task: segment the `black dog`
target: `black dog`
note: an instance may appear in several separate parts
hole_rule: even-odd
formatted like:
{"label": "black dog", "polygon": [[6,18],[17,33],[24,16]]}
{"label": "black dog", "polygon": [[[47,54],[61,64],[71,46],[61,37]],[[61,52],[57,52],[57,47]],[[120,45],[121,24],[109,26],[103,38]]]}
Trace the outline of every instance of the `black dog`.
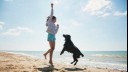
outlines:
{"label": "black dog", "polygon": [[[78,62],[78,59],[77,58],[80,58],[80,54],[81,56],[84,57],[84,55],[80,52],[80,50],[73,44],[73,42],[71,41],[71,36],[70,35],[65,35],[63,34],[63,37],[65,38],[65,44],[64,44],[64,47],[63,50],[61,51],[60,55],[62,55],[64,53],[64,51],[70,52],[70,53],[73,53],[73,59],[75,60],[73,62],[71,62],[72,65],[74,63],[75,66],[77,63]],[[74,62],[75,62],[75,63]]]}

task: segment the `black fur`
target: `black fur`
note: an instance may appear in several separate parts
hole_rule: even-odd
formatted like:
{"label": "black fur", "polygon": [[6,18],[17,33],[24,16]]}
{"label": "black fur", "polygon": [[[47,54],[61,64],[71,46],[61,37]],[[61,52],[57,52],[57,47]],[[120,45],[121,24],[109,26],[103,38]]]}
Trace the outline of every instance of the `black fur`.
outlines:
{"label": "black fur", "polygon": [[[73,44],[73,42],[71,41],[71,36],[70,35],[65,35],[63,34],[63,36],[65,38],[65,44],[64,44],[64,47],[63,50],[61,52],[60,55],[62,55],[64,53],[64,51],[66,51],[69,52],[73,54],[73,59],[75,60],[73,62],[70,63],[73,64],[74,63],[74,65],[76,65],[78,61],[78,58],[80,58],[80,54],[81,56],[84,57],[84,55],[80,52],[80,50]],[[75,63],[74,62],[75,62]]]}

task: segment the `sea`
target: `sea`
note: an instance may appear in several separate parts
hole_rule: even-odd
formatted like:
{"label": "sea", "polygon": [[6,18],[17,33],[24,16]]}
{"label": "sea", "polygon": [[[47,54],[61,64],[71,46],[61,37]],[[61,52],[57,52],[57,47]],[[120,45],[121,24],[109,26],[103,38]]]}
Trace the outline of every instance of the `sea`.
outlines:
{"label": "sea", "polygon": [[[112,69],[123,70],[127,71],[127,51],[82,51],[82,52],[84,55],[84,57],[80,57],[78,60],[80,61],[76,64],[78,65],[91,67],[106,68]],[[59,51],[54,51],[53,57],[53,61],[56,62],[65,64],[70,65],[72,64],[70,64],[73,60],[73,58],[71,53],[66,52],[63,54],[61,56]],[[5,52],[9,52],[19,54],[27,55],[35,57],[42,59],[44,59],[44,58],[43,54],[47,51],[3,51]],[[47,57],[49,60],[49,55]]]}

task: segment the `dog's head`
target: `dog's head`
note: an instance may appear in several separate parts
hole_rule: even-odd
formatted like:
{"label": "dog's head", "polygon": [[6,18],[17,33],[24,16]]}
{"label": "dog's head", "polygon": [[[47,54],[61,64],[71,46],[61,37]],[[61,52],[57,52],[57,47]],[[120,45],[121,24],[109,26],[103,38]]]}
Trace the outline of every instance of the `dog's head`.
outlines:
{"label": "dog's head", "polygon": [[71,36],[67,34],[65,35],[64,33],[63,36],[65,39],[66,40],[70,40],[71,38]]}

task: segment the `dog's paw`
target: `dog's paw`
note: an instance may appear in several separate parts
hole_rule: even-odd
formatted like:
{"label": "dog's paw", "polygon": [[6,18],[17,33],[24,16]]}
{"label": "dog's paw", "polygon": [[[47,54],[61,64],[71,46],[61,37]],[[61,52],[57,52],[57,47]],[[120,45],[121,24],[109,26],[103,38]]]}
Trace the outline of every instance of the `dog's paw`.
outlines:
{"label": "dog's paw", "polygon": [[73,62],[70,63],[73,64]]}

